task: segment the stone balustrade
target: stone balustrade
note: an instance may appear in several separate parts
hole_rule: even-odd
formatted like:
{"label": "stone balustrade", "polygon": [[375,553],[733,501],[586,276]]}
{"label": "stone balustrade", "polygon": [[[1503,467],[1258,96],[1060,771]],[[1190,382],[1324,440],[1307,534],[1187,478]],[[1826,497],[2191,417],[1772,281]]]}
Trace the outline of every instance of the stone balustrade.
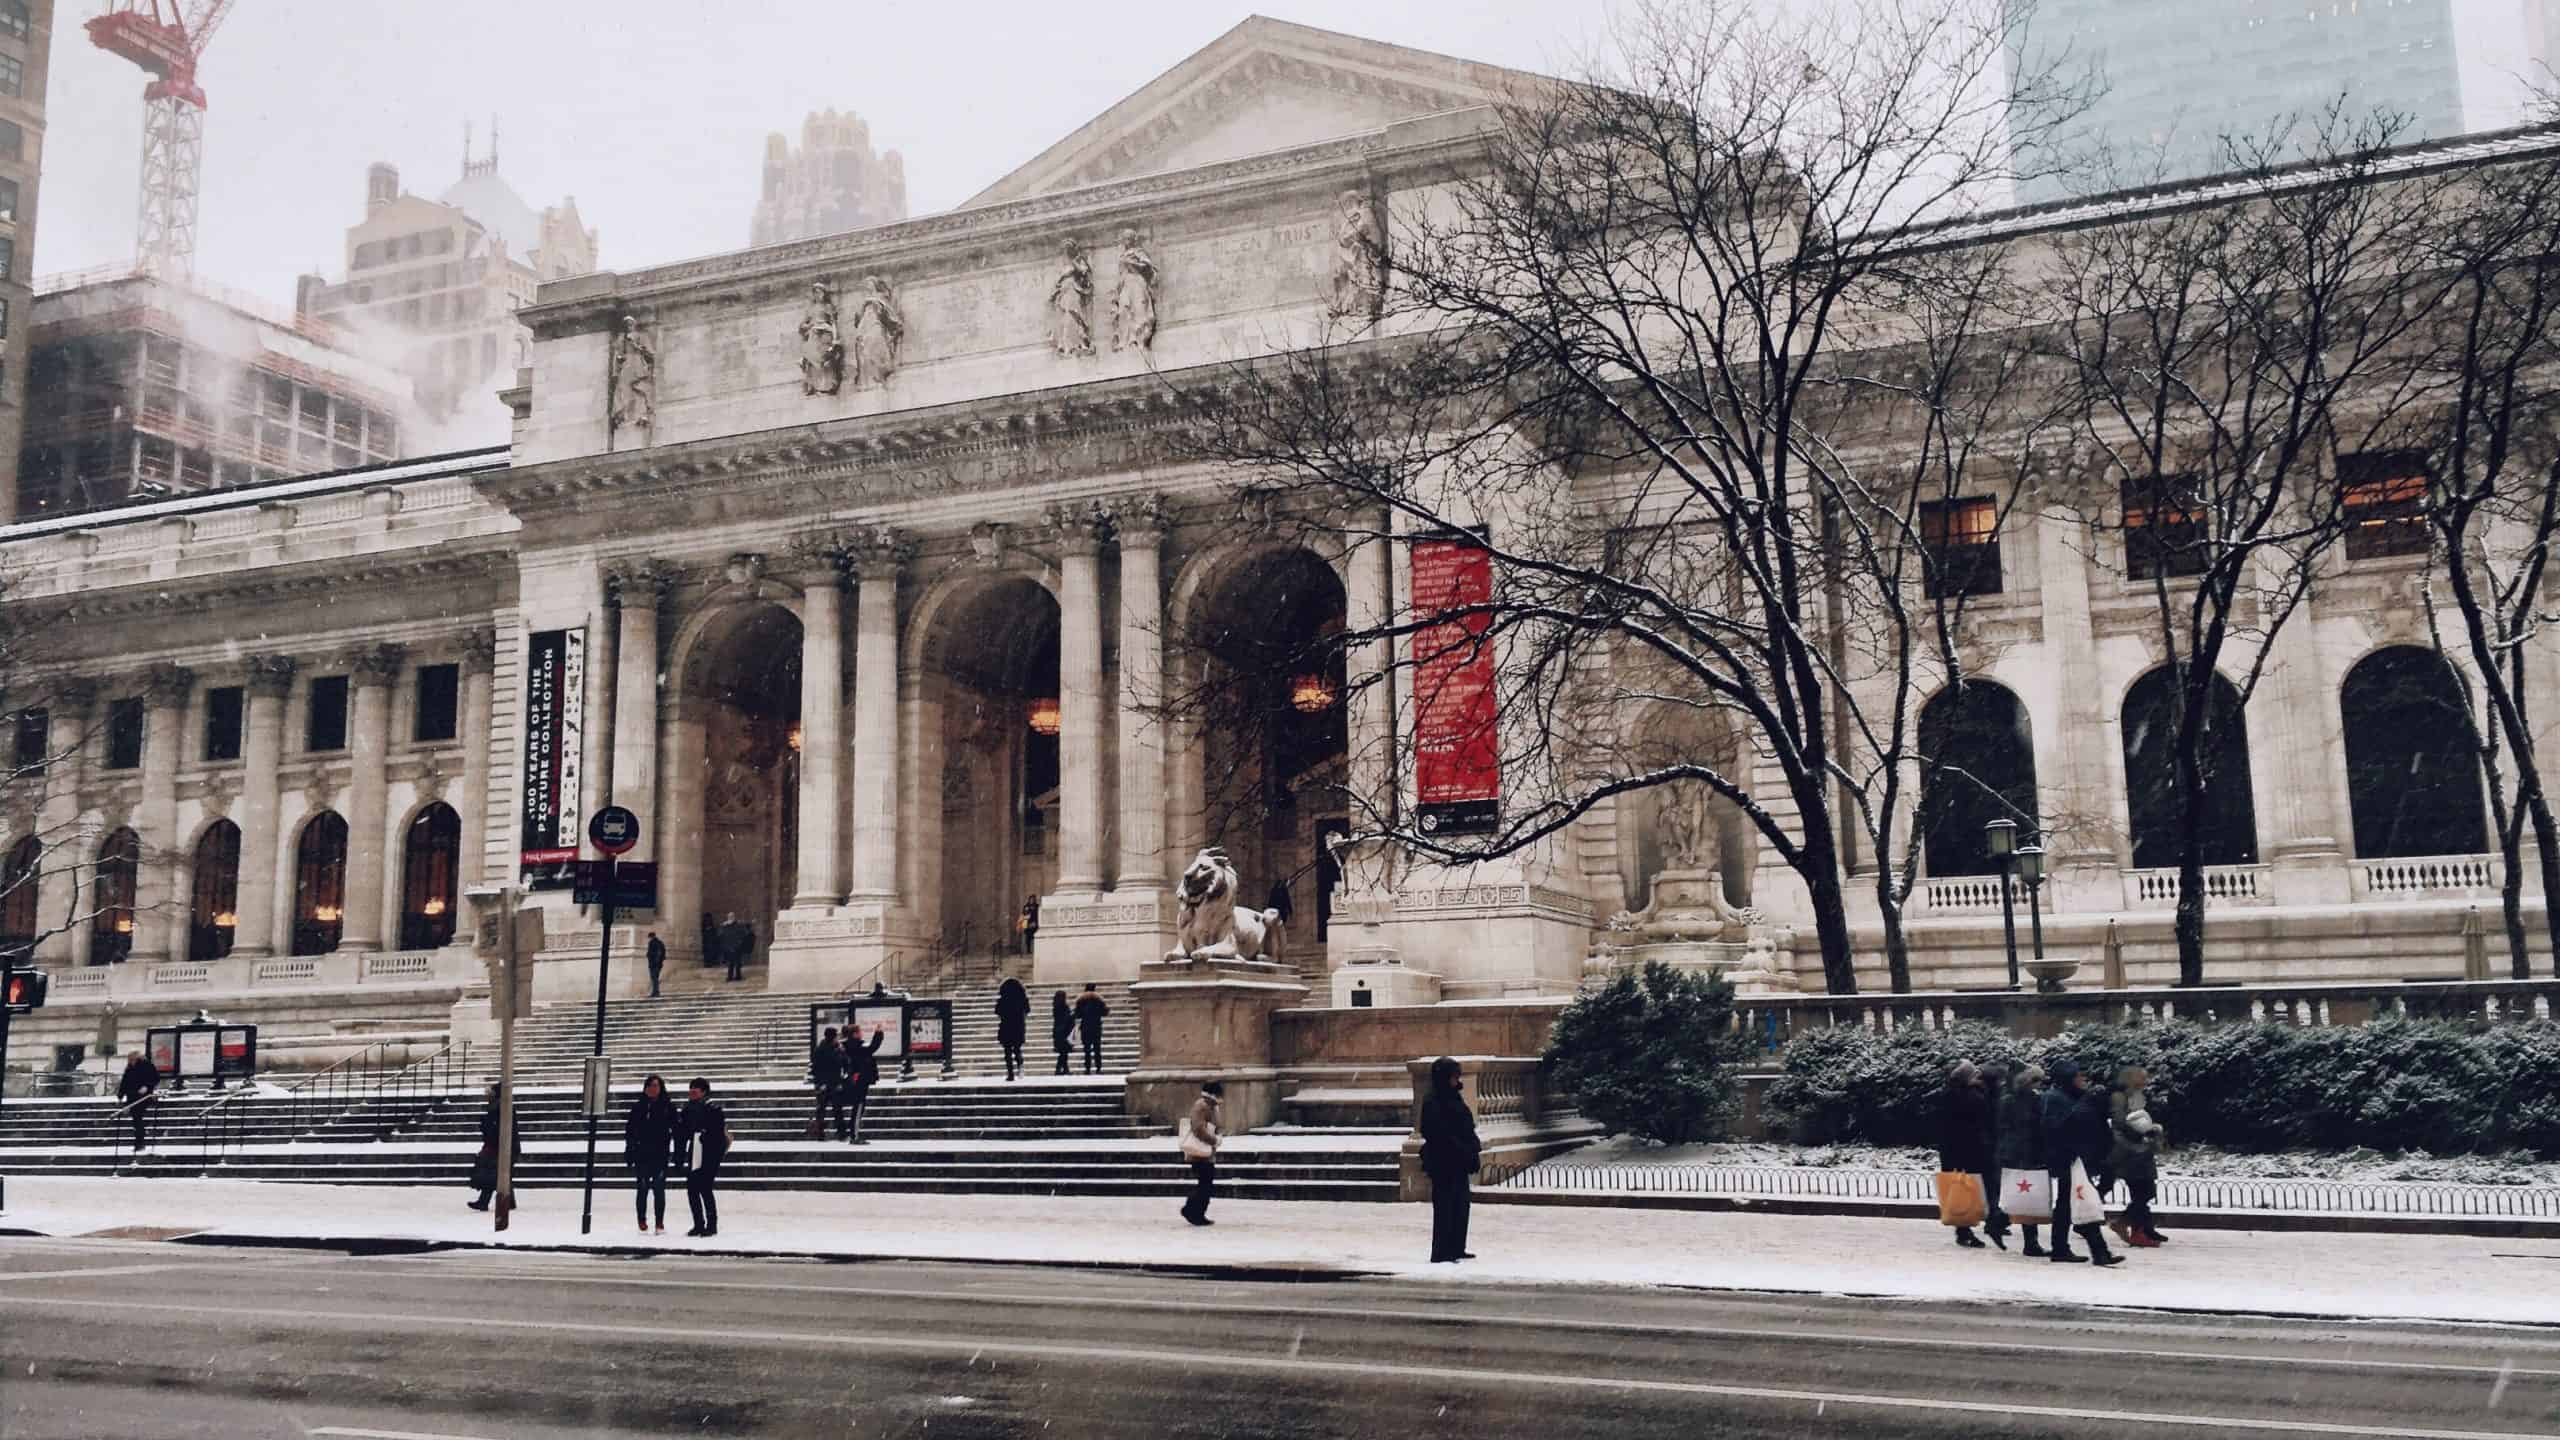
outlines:
{"label": "stone balustrade", "polygon": [[2353,894],[2357,900],[2375,900],[2495,897],[2499,890],[2501,863],[2497,855],[2434,856],[2353,861],[2351,871]]}
{"label": "stone balustrade", "polygon": [[[1997,913],[2001,909],[2002,877],[1996,875],[1977,876],[1930,877],[1921,881],[1919,890],[1920,910],[1932,915]],[[2022,894],[2017,900],[2022,904],[2025,898]]]}
{"label": "stone balustrade", "polygon": [[[2205,866],[2203,874],[2206,897],[2209,904],[2267,904],[2273,899],[2268,881],[2269,867],[2259,865]],[[2126,904],[2134,908],[2169,908],[2177,903],[2179,883],[2175,867],[2127,871],[2124,875]]]}

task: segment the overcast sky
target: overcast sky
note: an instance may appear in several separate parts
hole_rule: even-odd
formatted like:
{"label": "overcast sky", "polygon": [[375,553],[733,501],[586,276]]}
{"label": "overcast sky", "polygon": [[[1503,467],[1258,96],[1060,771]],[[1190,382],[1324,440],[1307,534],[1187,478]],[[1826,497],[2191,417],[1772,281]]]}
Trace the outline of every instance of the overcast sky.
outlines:
{"label": "overcast sky", "polygon": [[[1254,12],[1493,63],[1548,70],[1568,65],[1603,16],[1602,0],[1116,0],[1107,5],[1030,4],[1022,0],[869,0],[831,5],[752,0],[237,0],[200,73],[208,98],[198,269],[205,277],[289,304],[298,271],[342,272],[343,230],[361,217],[365,165],[379,158],[399,165],[405,189],[432,196],[458,178],[466,119],[484,148],[492,112],[501,124],[501,173],[537,208],[573,194],[587,223],[600,231],[603,266],[620,269],[744,247],[768,131],[796,133],[810,109],[853,109],[870,123],[875,145],[904,152],[911,214],[949,209]],[[99,0],[59,0],[36,268],[41,274],[125,262],[133,253],[143,76],[92,47],[79,27]]]}

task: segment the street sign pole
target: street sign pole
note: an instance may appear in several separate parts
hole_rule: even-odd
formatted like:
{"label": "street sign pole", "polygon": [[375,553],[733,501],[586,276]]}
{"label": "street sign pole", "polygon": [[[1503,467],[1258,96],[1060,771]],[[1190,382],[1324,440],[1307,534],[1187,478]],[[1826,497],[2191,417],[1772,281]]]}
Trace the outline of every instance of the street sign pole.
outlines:
{"label": "street sign pole", "polygon": [[[625,806],[607,804],[590,818],[588,838],[605,858],[596,864],[593,878],[597,882],[602,924],[592,1048],[592,1057],[604,1056],[610,954],[617,896],[619,856],[636,846],[639,836],[639,817]],[[591,1233],[594,1178],[599,1116],[591,1104],[586,1119],[586,1142],[580,1234]]]}

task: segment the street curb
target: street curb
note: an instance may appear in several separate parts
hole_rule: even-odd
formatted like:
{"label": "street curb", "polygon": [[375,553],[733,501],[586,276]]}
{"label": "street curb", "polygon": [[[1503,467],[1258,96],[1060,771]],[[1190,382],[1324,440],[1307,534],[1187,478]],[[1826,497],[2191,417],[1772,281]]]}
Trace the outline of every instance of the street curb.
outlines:
{"label": "street curb", "polygon": [[[2165,1229],[2435,1236],[2543,1240],[2560,1240],[2560,1222],[2513,1217],[2469,1217],[2257,1211],[2177,1211],[2164,1208],[2156,1211]],[[1692,1212],[1855,1217],[1935,1220],[1939,1214],[1933,1203],[1812,1197],[1771,1198],[1672,1193],[1563,1191],[1493,1187],[1472,1192],[1478,1204],[1671,1210]]]}

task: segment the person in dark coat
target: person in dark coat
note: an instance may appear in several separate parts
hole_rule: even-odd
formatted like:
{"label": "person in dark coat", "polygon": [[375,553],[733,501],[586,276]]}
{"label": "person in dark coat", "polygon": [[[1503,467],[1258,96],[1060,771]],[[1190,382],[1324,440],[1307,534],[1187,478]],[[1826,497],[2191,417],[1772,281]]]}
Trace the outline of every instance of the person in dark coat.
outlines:
{"label": "person in dark coat", "polygon": [[[2042,1090],[2046,1077],[2041,1067],[2031,1063],[2021,1066],[2009,1082],[1999,1104],[1993,1158],[2002,1171],[2040,1171],[2044,1169],[2041,1121]],[[2039,1222],[2023,1223],[2023,1255],[2040,1259],[2047,1254],[2038,1237]]]}
{"label": "person in dark coat", "polygon": [[743,968],[753,950],[756,937],[752,928],[731,911],[719,928],[718,936],[726,968],[726,980],[733,982],[743,980]]}
{"label": "person in dark coat", "polygon": [[718,1220],[715,1189],[718,1172],[731,1146],[723,1108],[711,1101],[709,1081],[698,1077],[689,1082],[689,1099],[677,1116],[674,1147],[686,1167],[686,1190],[694,1227],[687,1232],[688,1237],[716,1236]]}
{"label": "person in dark coat", "polygon": [[1065,992],[1061,990],[1053,994],[1053,1043],[1056,1054],[1055,1075],[1069,1075],[1075,1020]]}
{"label": "person in dark coat", "polygon": [[[493,1084],[487,1088],[485,1109],[479,1128],[482,1144],[474,1159],[470,1182],[478,1195],[467,1207],[477,1211],[489,1210],[499,1184],[498,1140],[502,1124],[502,1105],[500,1087]],[[519,1123],[508,1137],[510,1182],[522,1161],[522,1127]],[[510,1186],[507,1202],[512,1210],[516,1203]]]}
{"label": "person in dark coat", "polygon": [[809,1076],[815,1095],[815,1110],[811,1123],[820,1139],[828,1133],[827,1122],[831,1109],[834,1114],[836,1130],[840,1133],[845,1129],[844,1117],[845,1099],[843,1092],[847,1068],[847,1054],[838,1041],[838,1031],[833,1027],[826,1027],[812,1050]]}
{"label": "person in dark coat", "polygon": [[[1989,1106],[1979,1069],[1967,1059],[1953,1066],[1941,1102],[1938,1153],[1939,1171],[1979,1175],[1990,1167],[1991,1159]],[[1984,1243],[1968,1225],[1955,1228],[1955,1243],[1962,1248],[1984,1248]]]}
{"label": "person in dark coat", "polygon": [[1103,1071],[1102,1048],[1103,1022],[1110,1008],[1101,998],[1094,984],[1089,983],[1073,1009],[1082,1045],[1085,1075],[1098,1074]]}
{"label": "person in dark coat", "polygon": [[163,1076],[143,1051],[135,1051],[130,1056],[119,1082],[117,1095],[130,1121],[133,1150],[137,1156],[148,1149],[147,1117],[156,1104],[157,1091]]}
{"label": "person in dark coat", "polygon": [[625,1117],[624,1161],[634,1178],[637,1219],[643,1234],[650,1232],[652,1199],[654,1203],[656,1233],[663,1235],[666,1209],[666,1181],[677,1125],[677,1112],[660,1075],[652,1074],[645,1078],[640,1093]]}
{"label": "person in dark coat", "polygon": [[1040,897],[1035,894],[1026,898],[1017,922],[1017,926],[1021,936],[1022,952],[1025,956],[1033,955],[1040,922]]}
{"label": "person in dark coat", "polygon": [[2166,1242],[2156,1228],[2152,1206],[2158,1183],[2158,1151],[2166,1142],[2166,1131],[2151,1117],[2148,1090],[2150,1075],[2144,1066],[2130,1065],[2121,1072],[2109,1106],[2111,1137],[2110,1172],[2127,1186],[2128,1201],[2123,1218],[2116,1224],[2117,1233],[2133,1248],[2153,1248]]}
{"label": "person in dark coat", "polygon": [[663,939],[653,931],[649,936],[646,948],[646,962],[650,985],[650,998],[661,998],[661,978],[667,954]]}
{"label": "person in dark coat", "polygon": [[869,1093],[879,1080],[880,1072],[877,1054],[887,1036],[885,1030],[874,1033],[867,1043],[849,1044],[844,1055],[844,1079],[840,1094],[842,1100],[839,1115],[850,1115],[839,1122],[843,1125],[841,1138],[852,1144],[866,1144],[860,1135],[860,1128]]}
{"label": "person in dark coat", "polygon": [[1431,1089],[1420,1112],[1421,1164],[1431,1183],[1433,1214],[1432,1263],[1451,1263],[1475,1257],[1466,1248],[1471,1208],[1470,1177],[1480,1169],[1481,1147],[1473,1116],[1463,1097],[1461,1067],[1453,1057],[1444,1056],[1434,1061],[1431,1071]]}
{"label": "person in dark coat", "polygon": [[1024,1067],[1023,1053],[1027,1036],[1027,1018],[1031,1007],[1026,990],[1019,979],[1008,977],[999,989],[995,1004],[999,1045],[1003,1052],[1008,1082],[1019,1079]]}
{"label": "person in dark coat", "polygon": [[[2103,1164],[2108,1139],[2104,1093],[2091,1090],[2088,1079],[2073,1060],[2062,1058],[2052,1064],[2050,1083],[2041,1101],[2041,1130],[2045,1165],[2054,1187],[2053,1244],[2048,1258],[2055,1263],[2094,1263],[2102,1267],[2122,1263],[2123,1257],[2113,1254],[2106,1245],[2100,1220],[2081,1220],[2073,1212],[2071,1168],[2076,1160],[2086,1172],[2093,1170],[2092,1157]],[[2085,1257],[2070,1250],[2069,1235],[2076,1230],[2089,1250]]]}
{"label": "person in dark coat", "polygon": [[1985,1119],[1984,1152],[1985,1166],[1981,1173],[1987,1203],[1983,1235],[2004,1252],[2011,1223],[2001,1204],[2000,1162],[1997,1157],[2003,1099],[2009,1088],[2010,1067],[2007,1061],[1993,1060],[1981,1066]]}

